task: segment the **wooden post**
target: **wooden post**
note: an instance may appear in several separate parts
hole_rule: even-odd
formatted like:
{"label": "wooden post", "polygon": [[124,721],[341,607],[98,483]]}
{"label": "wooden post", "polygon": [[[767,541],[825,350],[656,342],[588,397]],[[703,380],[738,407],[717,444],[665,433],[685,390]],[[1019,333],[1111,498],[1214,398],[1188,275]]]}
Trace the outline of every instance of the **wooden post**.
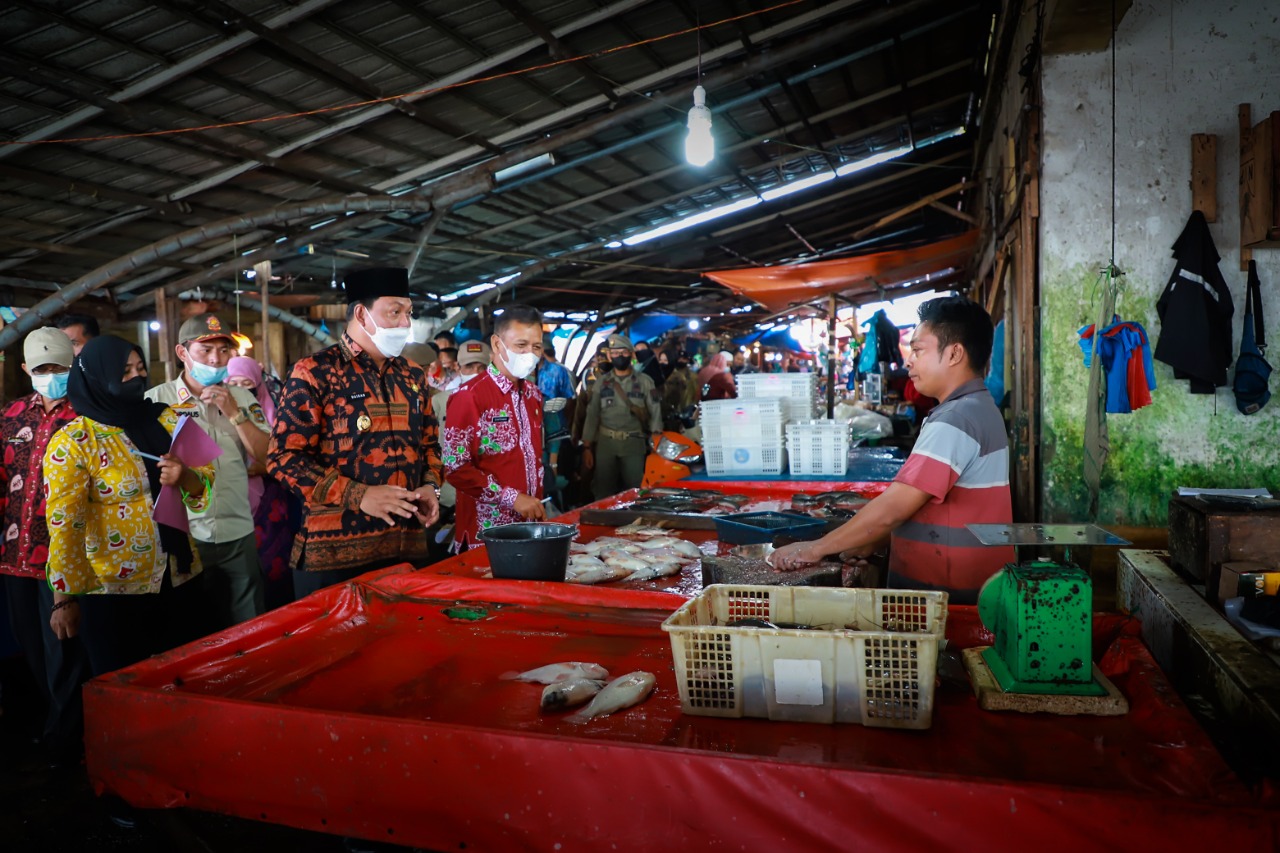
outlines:
{"label": "wooden post", "polygon": [[255,265],[255,278],[260,286],[262,314],[261,322],[262,326],[258,345],[257,360],[265,370],[271,370],[271,340],[269,320],[269,289],[272,272],[272,262],[268,260]]}
{"label": "wooden post", "polygon": [[1201,211],[1209,223],[1217,222],[1218,215],[1216,189],[1216,177],[1217,136],[1213,134],[1192,134],[1192,157],[1191,176],[1192,208]]}
{"label": "wooden post", "polygon": [[162,287],[155,290],[155,306],[160,329],[158,333],[158,346],[160,359],[164,366],[165,382],[173,381],[177,375],[177,368],[175,348],[177,344],[178,325],[176,300],[165,292]]}

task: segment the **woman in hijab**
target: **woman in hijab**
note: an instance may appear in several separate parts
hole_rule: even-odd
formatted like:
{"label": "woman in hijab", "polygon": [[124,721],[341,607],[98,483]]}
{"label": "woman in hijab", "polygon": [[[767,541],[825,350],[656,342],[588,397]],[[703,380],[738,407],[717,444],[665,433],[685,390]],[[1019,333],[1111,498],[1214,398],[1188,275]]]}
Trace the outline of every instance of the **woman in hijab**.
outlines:
{"label": "woman in hijab", "polygon": [[697,375],[697,382],[702,391],[702,401],[736,398],[736,386],[730,370],[731,364],[729,354],[725,351],[721,350],[712,357],[706,366],[701,369]]}
{"label": "woman in hijab", "polygon": [[51,438],[44,459],[50,544],[47,578],[55,597],[50,625],[59,638],[81,635],[95,675],[113,671],[200,636],[199,607],[201,564],[187,531],[153,521],[154,502],[162,486],[180,489],[183,505],[192,512],[205,512],[213,476],[212,465],[190,469],[169,452],[178,417],[167,405],[146,400],[147,374],[140,348],[115,336],[100,336],[87,343],[71,366],[67,396],[78,415]]}
{"label": "woman in hijab", "polygon": [[[301,509],[294,497],[267,473],[262,460],[249,467],[249,492],[261,565],[264,576],[267,609],[271,609],[294,600],[293,581],[289,563],[294,537],[301,519]],[[237,385],[256,394],[269,426],[274,425],[276,411],[274,402],[265,384],[262,369],[252,358],[237,356],[228,361],[228,384]]]}

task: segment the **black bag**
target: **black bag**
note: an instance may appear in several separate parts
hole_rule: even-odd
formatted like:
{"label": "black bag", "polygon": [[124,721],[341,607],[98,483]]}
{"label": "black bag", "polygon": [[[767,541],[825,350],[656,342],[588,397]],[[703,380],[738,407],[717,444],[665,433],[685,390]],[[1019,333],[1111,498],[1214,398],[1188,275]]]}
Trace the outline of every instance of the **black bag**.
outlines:
{"label": "black bag", "polygon": [[1266,347],[1259,281],[1254,260],[1249,262],[1246,307],[1240,353],[1237,360],[1233,388],[1238,410],[1245,415],[1254,414],[1263,408],[1270,399],[1269,380],[1272,368],[1263,355]]}

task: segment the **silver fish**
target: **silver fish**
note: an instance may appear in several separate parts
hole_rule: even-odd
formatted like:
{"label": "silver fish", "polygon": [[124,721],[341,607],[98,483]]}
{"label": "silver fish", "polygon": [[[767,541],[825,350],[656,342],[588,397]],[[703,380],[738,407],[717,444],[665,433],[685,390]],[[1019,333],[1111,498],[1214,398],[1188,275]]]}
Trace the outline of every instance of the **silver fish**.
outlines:
{"label": "silver fish", "polygon": [[677,539],[676,542],[670,545],[671,548],[680,554],[692,558],[701,558],[705,555],[694,543],[681,539]]}
{"label": "silver fish", "polygon": [[543,689],[540,706],[543,711],[562,710],[581,705],[596,696],[607,682],[599,679],[575,679],[551,684]]}
{"label": "silver fish", "polygon": [[637,671],[620,677],[611,682],[594,697],[589,705],[567,718],[572,722],[583,723],[599,716],[605,716],[637,704],[645,699],[654,688],[656,678],[651,672]]}
{"label": "silver fish", "polygon": [[570,661],[547,665],[523,672],[505,672],[499,677],[504,680],[514,680],[533,683],[548,684],[571,680],[592,679],[605,679],[609,677],[606,669],[598,664],[585,662]]}
{"label": "silver fish", "polygon": [[637,571],[645,568],[650,565],[649,561],[641,558],[624,555],[611,555],[604,558],[604,562],[608,566],[627,570],[629,572]]}
{"label": "silver fish", "polygon": [[633,581],[647,581],[678,574],[683,568],[683,563],[674,560],[668,562],[656,563],[645,568],[633,572],[627,579]]}
{"label": "silver fish", "polygon": [[585,585],[590,585],[620,580],[629,576],[632,570],[617,567],[606,564],[604,568],[594,569],[589,569],[580,573],[571,574],[566,576],[566,582]]}

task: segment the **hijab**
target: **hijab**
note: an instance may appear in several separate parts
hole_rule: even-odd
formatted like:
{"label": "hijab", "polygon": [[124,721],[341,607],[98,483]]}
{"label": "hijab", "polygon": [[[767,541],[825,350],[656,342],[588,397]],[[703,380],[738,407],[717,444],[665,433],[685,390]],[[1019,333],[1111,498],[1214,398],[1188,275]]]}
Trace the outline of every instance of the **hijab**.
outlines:
{"label": "hijab", "polygon": [[[169,451],[173,439],[160,420],[168,405],[145,399],[146,377],[137,377],[125,383],[122,379],[130,353],[142,354],[140,347],[115,336],[106,335],[91,339],[74,359],[68,382],[68,399],[76,413],[102,424],[121,428],[138,450],[159,457]],[[157,522],[163,551],[177,559],[179,573],[189,573],[192,562],[190,544],[185,532]],[[153,500],[158,497],[161,487],[159,469],[154,460],[142,458]]]}
{"label": "hijab", "polygon": [[730,364],[729,356],[726,351],[721,350],[712,357],[707,365],[700,370],[697,376],[697,381],[700,386],[707,386],[717,374],[723,373],[729,368]]}
{"label": "hijab", "polygon": [[262,408],[268,424],[274,424],[275,418],[275,404],[263,380],[263,372],[261,367],[254,359],[244,356],[236,356],[229,361],[227,367],[229,377],[235,377],[246,378],[253,382],[257,399]]}

